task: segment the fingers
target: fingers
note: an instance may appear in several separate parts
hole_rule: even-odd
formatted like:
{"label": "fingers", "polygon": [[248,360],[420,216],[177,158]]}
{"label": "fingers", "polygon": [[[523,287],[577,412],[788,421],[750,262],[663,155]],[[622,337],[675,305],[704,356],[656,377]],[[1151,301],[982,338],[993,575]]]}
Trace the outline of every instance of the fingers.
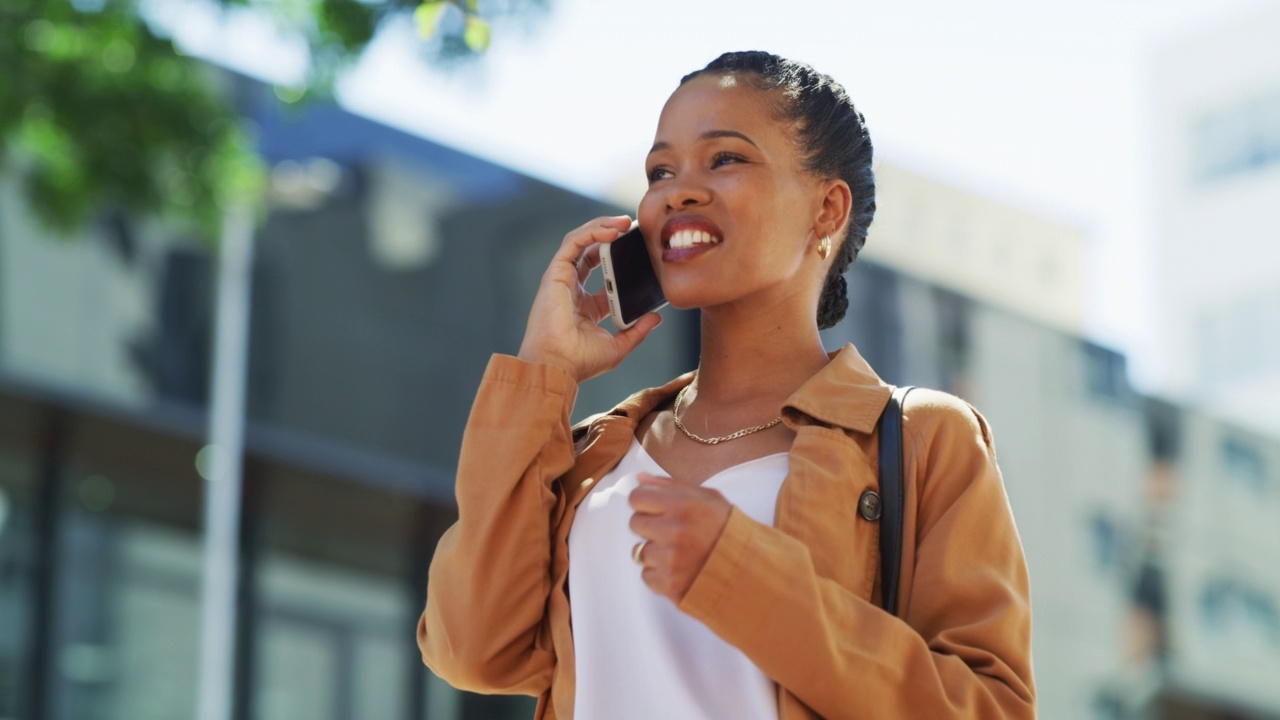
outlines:
{"label": "fingers", "polygon": [[689,501],[691,495],[695,495],[704,488],[693,486],[670,479],[641,473],[638,477],[639,486],[631,491],[628,501],[631,508],[638,514],[651,515],[659,515],[667,513]]}
{"label": "fingers", "polygon": [[632,548],[631,557],[636,563],[642,566],[646,566],[645,559],[645,551],[648,547],[650,541],[646,539],[634,544]]}
{"label": "fingers", "polygon": [[554,257],[553,263],[567,263],[576,265],[584,250],[595,243],[611,242],[631,227],[631,219],[627,216],[612,217],[598,218],[567,234],[560,248]]}
{"label": "fingers", "polygon": [[585,284],[592,271],[601,264],[600,244],[593,244],[585,251],[577,262],[578,270],[578,280],[579,284]]}
{"label": "fingers", "polygon": [[679,529],[679,525],[670,518],[663,515],[647,514],[638,511],[631,516],[629,523],[629,530],[644,541],[655,542],[671,542]]}
{"label": "fingers", "polygon": [[568,233],[540,281],[521,346],[520,357],[526,360],[552,358],[567,368],[579,383],[616,367],[658,323],[656,318],[644,320],[636,330],[618,337],[595,325],[609,314],[608,296],[604,292],[588,295],[583,284],[601,261],[600,246],[614,241],[631,227],[633,221],[627,216],[597,218]]}
{"label": "fingers", "polygon": [[649,540],[643,540],[632,546],[631,559],[647,571],[652,570],[659,566],[669,562],[673,553],[670,546]]}
{"label": "fingers", "polygon": [[[624,357],[634,350],[647,336],[651,332],[662,323],[662,317],[656,312],[650,312],[640,318],[631,327],[616,334],[613,338],[617,352],[620,353],[619,357]],[[606,297],[605,313],[608,312]]]}
{"label": "fingers", "polygon": [[583,297],[581,304],[581,312],[593,323],[598,323],[604,318],[610,316],[610,309],[607,295],[605,291],[601,290],[599,292]]}
{"label": "fingers", "polygon": [[671,545],[644,540],[631,545],[631,560],[641,567],[640,576],[649,587],[657,585],[662,569],[671,564],[673,554]]}
{"label": "fingers", "polygon": [[675,554],[673,548],[670,544],[649,539],[645,539],[633,544],[631,551],[631,558],[635,563],[643,568],[642,573],[655,572],[670,565],[674,559]]}
{"label": "fingers", "polygon": [[732,512],[732,505],[716,490],[679,482],[672,479],[642,474],[637,477],[639,485],[630,492],[628,502],[634,510],[629,522],[630,530],[642,540],[633,549],[633,559],[643,566],[642,579],[651,590],[678,603],[699,574]]}

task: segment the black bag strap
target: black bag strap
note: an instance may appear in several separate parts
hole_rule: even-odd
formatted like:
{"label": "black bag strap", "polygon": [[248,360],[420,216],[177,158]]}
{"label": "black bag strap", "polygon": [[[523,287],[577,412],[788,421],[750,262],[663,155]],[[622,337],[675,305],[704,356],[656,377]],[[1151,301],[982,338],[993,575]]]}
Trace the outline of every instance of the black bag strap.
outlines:
{"label": "black bag strap", "polygon": [[897,615],[897,600],[903,538],[904,488],[904,463],[902,433],[902,411],[907,393],[914,387],[907,386],[894,389],[879,421],[879,482],[881,499],[880,538],[882,605],[890,614]]}

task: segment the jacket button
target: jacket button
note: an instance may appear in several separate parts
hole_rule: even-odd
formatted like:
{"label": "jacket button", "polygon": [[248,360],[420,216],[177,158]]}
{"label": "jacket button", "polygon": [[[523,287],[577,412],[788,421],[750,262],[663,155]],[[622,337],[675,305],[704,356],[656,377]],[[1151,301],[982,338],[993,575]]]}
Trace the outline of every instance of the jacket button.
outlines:
{"label": "jacket button", "polygon": [[875,521],[880,518],[882,505],[880,496],[875,491],[867,490],[861,496],[859,500],[859,512],[863,519],[870,521]]}

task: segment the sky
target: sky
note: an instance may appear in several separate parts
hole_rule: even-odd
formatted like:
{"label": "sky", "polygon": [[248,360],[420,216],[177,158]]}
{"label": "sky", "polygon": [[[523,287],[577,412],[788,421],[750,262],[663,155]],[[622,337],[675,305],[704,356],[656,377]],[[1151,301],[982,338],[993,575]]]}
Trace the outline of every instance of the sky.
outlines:
{"label": "sky", "polygon": [[[878,158],[1081,229],[1086,238],[1086,336],[1129,354],[1134,383],[1144,390],[1152,351],[1147,264],[1156,247],[1149,230],[1150,148],[1146,147],[1151,50],[1280,0],[933,0],[819,2],[646,0],[554,0],[551,13],[529,24],[494,23],[492,47],[482,62],[446,72],[419,62],[420,42],[409,23],[388,28],[339,85],[338,98],[351,111],[599,198],[642,169],[662,105],[681,77],[728,49],[763,49],[810,63],[843,83],[869,122]],[[202,15],[187,0],[156,0],[157,14],[184,11],[175,36],[188,50],[270,81],[293,82],[300,76],[305,59],[300,47],[257,18]]]}

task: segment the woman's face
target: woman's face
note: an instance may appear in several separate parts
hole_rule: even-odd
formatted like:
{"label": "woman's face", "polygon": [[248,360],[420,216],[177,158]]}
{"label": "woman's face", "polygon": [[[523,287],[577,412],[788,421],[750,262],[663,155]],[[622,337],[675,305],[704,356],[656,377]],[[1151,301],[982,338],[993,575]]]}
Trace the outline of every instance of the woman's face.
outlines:
{"label": "woman's face", "polygon": [[835,230],[822,226],[824,184],[802,169],[792,129],[775,119],[768,94],[733,76],[701,75],[675,90],[661,113],[654,144],[645,164],[650,185],[639,206],[638,218],[664,292],[671,304],[679,308],[706,307],[756,300],[772,306],[794,296],[816,300],[826,269],[815,250],[818,233]]}

